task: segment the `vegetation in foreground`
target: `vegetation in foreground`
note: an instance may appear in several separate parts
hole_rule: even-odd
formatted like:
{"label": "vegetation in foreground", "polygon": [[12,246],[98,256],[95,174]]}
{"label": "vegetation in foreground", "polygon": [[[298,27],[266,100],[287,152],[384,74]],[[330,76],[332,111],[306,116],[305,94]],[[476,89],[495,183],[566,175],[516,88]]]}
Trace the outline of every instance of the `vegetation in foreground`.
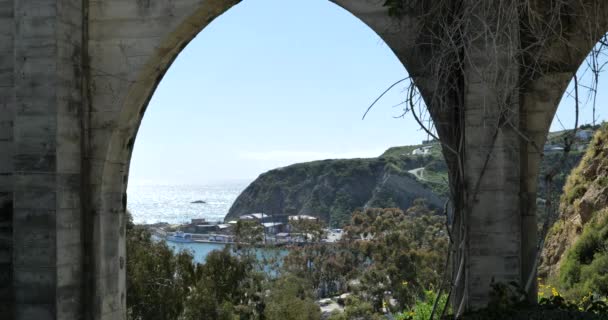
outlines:
{"label": "vegetation in foreground", "polygon": [[[436,214],[419,201],[406,212],[397,209],[371,209],[355,212],[346,228],[344,240],[334,244],[320,244],[313,242],[307,245],[291,248],[280,264],[259,260],[252,246],[246,245],[214,251],[208,255],[204,264],[195,263],[191,254],[183,251],[175,253],[162,241],[154,241],[146,229],[128,224],[127,297],[129,319],[178,319],[182,320],[217,319],[317,320],[322,318],[320,307],[314,302],[320,298],[333,297],[340,309],[322,317],[332,320],[361,319],[386,319],[407,320],[430,319],[439,286],[443,278],[448,238],[444,231],[444,218]],[[606,302],[597,294],[587,295],[575,303],[566,302],[555,287],[541,285],[540,306],[522,305],[517,288],[497,284],[492,304],[488,309],[465,315],[463,319],[600,319],[608,317]],[[440,319],[441,315],[452,313],[449,307],[444,311],[448,297],[444,292],[439,298],[434,319]],[[239,228],[243,239],[256,240],[256,229],[244,225]],[[314,226],[297,226],[301,228],[311,228],[311,236],[321,229]]]}
{"label": "vegetation in foreground", "polygon": [[[204,264],[196,264],[189,252],[173,253],[164,241],[154,241],[144,228],[128,224],[128,257],[127,264],[128,294],[127,301],[130,319],[270,319],[320,319],[320,308],[314,301],[320,298],[336,296],[348,292],[350,296],[340,301],[348,319],[378,317],[413,307],[420,298],[424,298],[429,287],[438,285],[442,277],[447,238],[443,230],[444,218],[427,209],[423,202],[418,203],[405,213],[398,209],[371,209],[356,212],[346,230],[345,239],[336,244],[311,243],[307,245],[291,248],[281,264],[271,264],[273,271],[264,266],[250,246],[244,245],[213,252],[208,255]],[[244,225],[239,229],[244,239],[255,239],[255,230]],[[315,235],[316,226],[296,226],[300,228],[311,228],[311,235]]]}

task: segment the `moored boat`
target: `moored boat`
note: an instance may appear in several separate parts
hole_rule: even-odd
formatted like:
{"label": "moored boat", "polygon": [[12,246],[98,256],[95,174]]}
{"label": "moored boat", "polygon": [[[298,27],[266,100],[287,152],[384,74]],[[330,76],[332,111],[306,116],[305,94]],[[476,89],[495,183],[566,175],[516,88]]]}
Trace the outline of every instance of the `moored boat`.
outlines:
{"label": "moored boat", "polygon": [[183,231],[179,231],[171,235],[167,235],[166,240],[174,242],[187,243],[194,242],[191,234],[182,232]]}

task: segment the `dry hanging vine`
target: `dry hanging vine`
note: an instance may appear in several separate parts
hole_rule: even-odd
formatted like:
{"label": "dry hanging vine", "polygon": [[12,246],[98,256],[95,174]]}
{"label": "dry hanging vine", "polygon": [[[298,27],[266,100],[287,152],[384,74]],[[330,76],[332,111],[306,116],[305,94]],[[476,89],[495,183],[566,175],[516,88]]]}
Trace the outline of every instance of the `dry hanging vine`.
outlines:
{"label": "dry hanging vine", "polygon": [[[468,276],[466,269],[467,215],[478,196],[481,184],[499,137],[504,131],[511,130],[542,157],[544,137],[531,136],[520,122],[522,101],[538,82],[562,72],[574,78],[573,93],[567,91],[566,96],[574,96],[575,130],[578,126],[580,106],[580,89],[587,90],[593,112],[592,119],[596,122],[596,100],[599,77],[608,62],[606,58],[608,19],[601,16],[602,1],[564,0],[539,1],[527,0],[470,1],[466,0],[387,0],[384,4],[397,25],[409,20],[408,27],[415,26],[416,40],[404,59],[410,68],[410,76],[394,83],[371,104],[365,114],[390,90],[406,82],[406,99],[399,104],[405,105],[402,116],[410,113],[422,129],[441,144],[448,167],[451,205],[450,223],[447,228],[450,239],[450,248],[447,259],[453,259],[451,281],[448,295],[458,288],[462,293],[460,300],[454,302],[456,316],[462,315],[467,306],[467,282],[463,280]],[[480,102],[475,111],[487,112],[485,124],[492,128],[484,163],[473,184],[467,184],[465,178],[475,174],[465,170],[466,152],[465,130],[467,113],[474,107],[467,99],[467,91],[472,88],[479,89],[489,98]],[[533,267],[525,283],[526,292],[530,292],[544,238],[555,213],[549,201],[547,218],[541,234]],[[576,73],[581,61],[576,60],[584,43],[594,45],[578,74],[590,74],[590,85],[581,85]],[[550,198],[552,180],[564,161],[560,161],[544,179]],[[559,44],[567,54],[556,61],[547,52],[556,48]],[[585,29],[580,37],[573,31],[574,21]],[[566,141],[563,159],[567,158],[572,142]],[[430,126],[423,124],[430,119],[434,120]],[[441,296],[443,285],[436,296]],[[437,298],[432,315],[437,307]]]}

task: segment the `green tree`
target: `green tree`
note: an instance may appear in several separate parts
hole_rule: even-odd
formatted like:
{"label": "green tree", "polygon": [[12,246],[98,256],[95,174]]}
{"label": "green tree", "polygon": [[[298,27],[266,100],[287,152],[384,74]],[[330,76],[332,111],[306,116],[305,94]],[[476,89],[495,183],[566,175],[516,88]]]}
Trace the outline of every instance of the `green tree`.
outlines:
{"label": "green tree", "polygon": [[154,241],[146,227],[136,226],[129,220],[127,227],[127,300],[128,318],[135,320],[169,320],[173,319],[188,320],[228,320],[237,317],[241,319],[263,319],[263,284],[266,275],[255,270],[254,266],[255,256],[247,254],[233,255],[229,247],[213,251],[207,256],[204,264],[195,263],[191,254],[186,251],[176,253],[163,241]]}
{"label": "green tree", "polygon": [[297,233],[301,234],[306,242],[310,241],[314,242],[318,242],[323,239],[326,233],[324,223],[319,219],[295,219],[289,221],[292,233]]}
{"label": "green tree", "polygon": [[264,243],[264,229],[262,225],[256,221],[248,220],[238,220],[234,231],[235,237],[235,241],[237,244],[237,248],[255,247],[257,245]]}
{"label": "green tree", "polygon": [[128,315],[130,319],[154,320],[177,319],[183,309],[183,302],[189,291],[189,287],[197,277],[198,266],[194,264],[192,255],[187,252],[174,253],[164,242],[152,240],[150,233],[142,227],[132,227],[127,233],[127,287],[128,293],[127,297]]}
{"label": "green tree", "polygon": [[413,305],[418,298],[424,294],[424,289],[437,286],[447,270],[443,270],[445,262],[448,241],[444,226],[445,218],[436,215],[425,206],[424,202],[418,201],[405,213],[398,209],[370,209],[354,212],[351,223],[345,228],[345,239],[351,243],[352,250],[360,252],[369,263],[361,265],[360,284],[357,289],[359,297],[371,303],[375,311],[379,311],[383,304],[384,292],[390,291],[399,304],[397,309]]}
{"label": "green tree", "polygon": [[410,307],[424,294],[424,290],[437,286],[447,270],[444,270],[448,239],[444,227],[446,218],[436,215],[426,207],[424,201],[416,201],[414,205],[404,213],[399,209],[368,209],[354,213],[350,222],[345,227],[342,241],[329,245],[309,245],[291,249],[284,261],[283,270],[311,283],[319,298],[337,294],[347,290],[354,293],[358,300],[366,303],[374,313],[379,313],[385,306],[387,299],[384,293],[389,292],[391,297],[397,300],[397,305],[391,307],[397,311]]}
{"label": "green tree", "polygon": [[276,280],[272,288],[268,297],[265,312],[266,319],[271,320],[316,320],[320,319],[320,308],[314,303],[312,290],[309,283],[303,279],[291,275],[287,275]]}
{"label": "green tree", "polygon": [[303,246],[290,248],[288,255],[283,260],[282,272],[292,274],[309,282],[315,292],[319,294],[318,298],[341,293],[340,291],[345,289],[348,280],[356,277],[356,271],[361,261],[358,259],[357,252],[352,251],[348,244],[344,243],[339,243],[335,244],[311,244]]}
{"label": "green tree", "polygon": [[261,292],[261,279],[253,271],[253,262],[249,259],[231,254],[230,249],[227,247],[222,250],[213,250],[206,258],[205,262],[200,268],[200,277],[193,287],[184,303],[184,311],[180,318],[182,320],[195,320],[202,319],[217,320],[232,319],[237,315],[244,316],[248,319],[255,319],[260,314],[255,304],[261,300],[250,292]]}

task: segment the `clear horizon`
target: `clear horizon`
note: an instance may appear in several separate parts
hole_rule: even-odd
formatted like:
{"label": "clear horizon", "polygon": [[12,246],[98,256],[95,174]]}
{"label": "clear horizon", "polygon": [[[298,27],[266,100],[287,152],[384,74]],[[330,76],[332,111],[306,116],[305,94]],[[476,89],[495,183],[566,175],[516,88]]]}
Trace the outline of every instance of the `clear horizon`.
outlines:
{"label": "clear horizon", "polygon": [[[370,103],[391,84],[407,76],[405,68],[378,35],[352,15],[327,0],[249,0],[243,2],[219,17],[199,34],[181,53],[166,74],[152,98],[137,136],[130,171],[130,184],[191,184],[202,185],[232,181],[249,181],[268,170],[299,162],[335,158],[374,157],[393,146],[418,144],[427,137],[411,117],[393,119],[402,112],[398,105],[402,100],[403,86],[393,90],[361,121],[362,116]],[[566,129],[574,124],[572,99],[563,99],[557,114]],[[608,88],[600,81],[597,108],[600,119],[604,119],[602,107],[608,99]],[[579,124],[591,122],[591,106],[582,109]],[[561,130],[562,126],[556,117],[551,131]],[[590,77],[582,74],[582,81]]]}

